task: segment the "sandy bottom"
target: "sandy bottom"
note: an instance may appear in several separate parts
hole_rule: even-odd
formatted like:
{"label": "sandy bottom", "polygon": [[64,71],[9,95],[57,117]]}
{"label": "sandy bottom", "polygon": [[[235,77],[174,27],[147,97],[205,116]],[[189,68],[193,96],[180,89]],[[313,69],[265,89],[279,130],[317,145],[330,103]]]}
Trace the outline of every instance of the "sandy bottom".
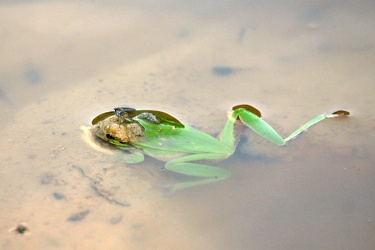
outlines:
{"label": "sandy bottom", "polygon": [[[7,46],[9,59],[1,69],[9,75],[1,74],[0,101],[3,126],[0,131],[0,249],[375,249],[375,184],[374,80],[373,13],[365,12],[372,8],[347,5],[321,7],[314,4],[292,8],[288,5],[246,6],[239,8],[243,1],[225,6],[224,10],[207,8],[198,13],[166,10],[163,16],[151,9],[146,10],[85,5],[78,7],[74,4],[65,6],[68,16],[56,16],[57,24],[42,23],[37,17],[55,20],[54,11],[64,4],[26,5],[17,20],[20,27],[14,27],[13,17],[23,5],[2,7],[2,23],[9,24]],[[167,196],[160,187],[165,182],[180,177],[162,170],[163,163],[146,158],[144,163],[129,165],[121,163],[121,154],[110,156],[95,151],[82,140],[81,125],[89,126],[95,116],[119,106],[159,110],[172,114],[182,122],[214,135],[219,133],[227,118],[226,111],[241,103],[254,104],[281,135],[285,136],[316,115],[338,108],[347,108],[352,114],[349,118],[324,121],[284,147],[278,147],[246,130],[234,157],[215,164],[233,171],[229,180]],[[14,46],[22,47],[18,54],[23,65],[30,55],[36,62],[27,73],[30,83],[26,84],[17,67],[21,62],[11,60]],[[107,18],[112,22],[96,27],[93,22]],[[80,77],[76,75],[87,62],[92,63]],[[13,109],[20,100],[28,100],[24,106]],[[31,20],[23,30],[24,16]],[[133,19],[139,21],[139,26],[133,27]],[[4,87],[3,82],[16,83]],[[73,47],[78,36],[79,46]],[[34,93],[44,93],[36,99]],[[20,39],[18,33],[24,34],[25,39]],[[105,59],[114,63],[105,65]]]}

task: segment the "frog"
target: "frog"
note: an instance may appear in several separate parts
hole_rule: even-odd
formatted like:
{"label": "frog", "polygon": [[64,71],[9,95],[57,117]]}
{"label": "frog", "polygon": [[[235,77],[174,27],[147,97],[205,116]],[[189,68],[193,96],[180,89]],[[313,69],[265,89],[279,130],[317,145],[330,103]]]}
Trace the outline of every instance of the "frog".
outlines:
{"label": "frog", "polygon": [[192,177],[186,180],[168,187],[170,193],[185,189],[213,183],[227,179],[231,176],[231,170],[210,165],[206,161],[219,161],[229,158],[235,151],[240,138],[242,129],[247,126],[257,134],[278,146],[283,146],[298,136],[312,126],[328,118],[337,118],[348,117],[350,113],[344,109],[318,115],[284,138],[276,132],[274,128],[262,119],[261,112],[253,106],[246,104],[241,104],[233,107],[227,114],[228,118],[221,133],[217,138],[192,127],[184,124],[170,114],[156,110],[140,110],[128,107],[118,107],[111,111],[101,113],[92,120],[92,126],[90,130],[99,140],[114,146],[119,149],[127,152],[124,162],[130,164],[144,162],[144,155],[166,162],[164,168],[175,173]]}

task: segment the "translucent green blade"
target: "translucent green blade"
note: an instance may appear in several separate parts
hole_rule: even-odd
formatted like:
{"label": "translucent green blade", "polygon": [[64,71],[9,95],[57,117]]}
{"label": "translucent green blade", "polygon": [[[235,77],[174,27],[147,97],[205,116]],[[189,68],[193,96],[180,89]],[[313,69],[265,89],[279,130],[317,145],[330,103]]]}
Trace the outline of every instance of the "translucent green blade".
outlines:
{"label": "translucent green blade", "polygon": [[267,123],[261,119],[261,118],[256,115],[245,110],[239,113],[239,116],[242,122],[250,128],[255,132],[261,136],[278,145],[284,145],[285,143],[284,139]]}

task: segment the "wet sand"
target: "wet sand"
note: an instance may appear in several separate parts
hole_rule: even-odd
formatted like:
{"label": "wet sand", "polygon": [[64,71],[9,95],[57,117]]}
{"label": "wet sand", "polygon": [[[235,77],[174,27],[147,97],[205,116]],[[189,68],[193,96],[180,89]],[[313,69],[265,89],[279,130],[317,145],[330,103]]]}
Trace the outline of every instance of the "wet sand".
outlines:
{"label": "wet sand", "polygon": [[[324,15],[307,15],[306,9],[296,6],[293,10],[284,9],[272,18],[265,18],[260,14],[279,9],[247,6],[238,14],[225,17],[216,9],[199,14],[181,11],[186,19],[167,9],[160,23],[152,11],[132,6],[134,20],[141,20],[144,25],[157,42],[146,46],[144,54],[121,51],[128,60],[114,56],[112,65],[93,60],[93,66],[84,69],[82,75],[70,64],[58,75],[61,64],[53,62],[51,54],[39,57],[41,49],[30,52],[31,58],[45,62],[26,74],[33,85],[11,77],[21,72],[2,65],[7,80],[14,79],[15,85],[2,85],[1,108],[3,126],[0,132],[0,179],[0,249],[78,248],[103,249],[196,249],[261,248],[298,249],[309,247],[316,249],[371,249],[374,245],[374,162],[373,93],[375,89],[372,67],[375,63],[374,48],[363,35],[374,37],[375,33],[366,31],[373,15],[360,15],[366,7],[353,8],[348,4],[332,8],[308,8],[310,12]],[[249,103],[262,111],[265,120],[284,136],[316,115],[337,108],[346,108],[352,112],[350,118],[324,121],[284,147],[276,146],[246,130],[235,156],[217,165],[232,170],[233,176],[226,181],[165,196],[161,188],[163,182],[177,177],[162,170],[163,163],[146,158],[144,163],[129,165],[121,163],[121,158],[101,154],[86,145],[82,139],[81,125],[88,126],[96,115],[122,105],[138,108],[162,110],[173,115],[183,122],[214,135],[219,133],[227,119],[226,110],[239,103]],[[121,33],[113,44],[103,41],[110,55],[123,38],[130,39],[128,34],[137,34],[129,24],[127,32]],[[42,14],[56,6],[39,4],[23,8],[25,14],[38,9]],[[91,46],[73,62],[77,65],[87,62],[87,55],[98,50]],[[93,7],[77,30],[88,25],[99,9]],[[50,46],[50,51],[62,56],[61,62],[69,61],[57,46]],[[21,223],[29,229],[22,236],[12,229]],[[159,32],[147,26],[152,21],[168,35],[163,39]],[[49,38],[52,27],[39,25],[36,21],[31,27],[44,27],[43,31]],[[68,53],[84,52],[84,43]],[[130,47],[136,47],[142,37],[137,35]],[[9,65],[18,66],[19,60],[9,61]],[[289,15],[294,12],[300,14],[299,18]],[[121,10],[111,21],[118,20]],[[76,6],[67,5],[71,12]],[[206,23],[207,15],[213,19]]]}

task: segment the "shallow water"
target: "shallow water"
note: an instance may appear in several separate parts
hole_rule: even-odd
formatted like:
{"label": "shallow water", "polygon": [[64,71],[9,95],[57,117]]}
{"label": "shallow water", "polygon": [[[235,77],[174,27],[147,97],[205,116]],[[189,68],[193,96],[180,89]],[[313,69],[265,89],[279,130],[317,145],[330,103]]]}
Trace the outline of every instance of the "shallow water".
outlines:
{"label": "shallow water", "polygon": [[[2,124],[0,146],[0,249],[9,249],[259,249],[373,249],[375,245],[375,214],[374,99],[372,95],[375,90],[374,4],[370,1],[329,3],[312,1],[254,2],[231,1],[205,2],[142,2],[132,4],[110,1],[105,4],[82,1],[72,3],[35,1],[18,3],[0,2],[1,51],[0,70],[0,117]],[[138,108],[162,110],[174,115],[181,121],[214,135],[219,133],[227,118],[226,113],[233,105],[247,102],[262,111],[265,120],[284,136],[318,114],[339,108],[349,109],[350,118],[324,121],[284,147],[278,147],[246,130],[235,155],[224,161],[214,164],[232,170],[232,177],[228,180],[166,196],[160,187],[165,183],[180,177],[162,170],[163,163],[147,158],[145,162],[134,165],[122,164],[120,158],[103,155],[87,146],[82,139],[81,125],[89,125],[93,117],[116,106],[126,105]],[[24,222],[28,229],[22,236],[11,229]]]}

